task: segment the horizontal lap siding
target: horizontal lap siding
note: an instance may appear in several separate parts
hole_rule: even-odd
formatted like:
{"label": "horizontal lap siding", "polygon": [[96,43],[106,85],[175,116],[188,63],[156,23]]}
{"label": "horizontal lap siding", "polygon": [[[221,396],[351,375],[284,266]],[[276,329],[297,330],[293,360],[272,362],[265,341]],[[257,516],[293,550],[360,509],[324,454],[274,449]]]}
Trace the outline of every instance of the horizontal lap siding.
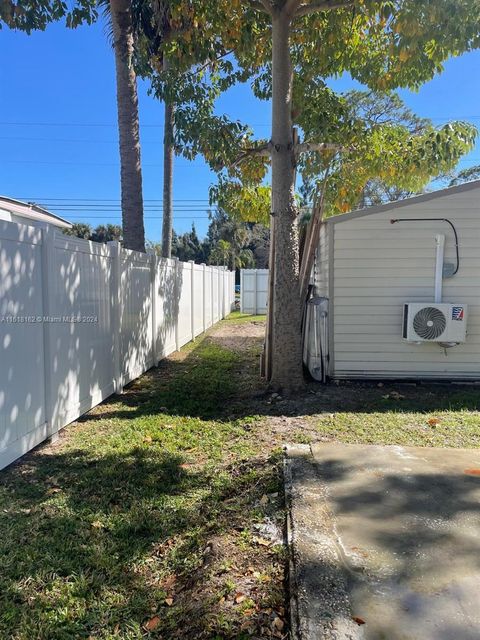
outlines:
{"label": "horizontal lap siding", "polygon": [[[373,377],[480,378],[480,190],[471,190],[378,213],[330,224],[330,233],[334,232],[334,377]],[[455,251],[453,233],[448,224],[440,222],[402,222],[392,225],[391,218],[412,218],[417,217],[447,217],[453,222],[458,232],[460,251],[460,269],[458,275],[443,281],[443,301],[469,304],[468,334],[466,343],[448,350],[446,356],[443,349],[434,344],[415,345],[406,343],[401,336],[403,303],[408,302],[433,302],[435,255],[435,234],[442,233],[446,236],[445,261],[455,263]]]}

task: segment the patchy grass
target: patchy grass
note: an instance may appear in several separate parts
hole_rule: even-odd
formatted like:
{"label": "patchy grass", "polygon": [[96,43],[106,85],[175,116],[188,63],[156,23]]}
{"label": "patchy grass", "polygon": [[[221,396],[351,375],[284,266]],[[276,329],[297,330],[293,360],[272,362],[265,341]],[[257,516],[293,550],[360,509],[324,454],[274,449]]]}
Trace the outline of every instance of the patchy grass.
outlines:
{"label": "patchy grass", "polygon": [[479,388],[474,385],[424,384],[387,384],[379,386],[372,384],[343,384],[337,387],[331,386],[321,393],[330,397],[323,402],[325,411],[308,419],[322,439],[354,443],[465,448],[480,448],[480,399]]}
{"label": "patchy grass", "polygon": [[139,639],[225,640],[287,636],[284,583],[285,557],[281,543],[284,514],[282,498],[281,447],[284,443],[329,440],[352,442],[480,447],[480,395],[473,386],[368,384],[311,385],[303,395],[290,399],[270,395],[258,380],[258,359],[263,339],[259,318],[234,313],[207,337],[196,341],[132,384],[121,397],[113,397],[64,430],[58,445],[42,447],[0,475],[0,638],[16,640]]}
{"label": "patchy grass", "polygon": [[383,413],[376,412],[368,413],[340,413],[319,417],[316,421],[318,432],[324,439],[337,440],[348,443],[376,444],[464,448],[480,448],[480,413],[466,410],[459,411],[409,412],[390,411]]}
{"label": "patchy grass", "polygon": [[249,366],[241,357],[206,338],[130,386],[125,395],[111,399],[65,430],[59,445],[39,450],[0,475],[0,558],[0,637],[21,640],[144,638],[246,638],[251,633],[262,636],[284,627],[284,557],[280,534],[283,523],[280,469],[281,452],[272,447],[258,450],[253,417],[228,418],[229,404],[234,395],[236,377]]}
{"label": "patchy grass", "polygon": [[229,323],[239,324],[240,323],[265,322],[267,316],[263,315],[254,315],[243,313],[239,311],[233,311],[224,322]]}

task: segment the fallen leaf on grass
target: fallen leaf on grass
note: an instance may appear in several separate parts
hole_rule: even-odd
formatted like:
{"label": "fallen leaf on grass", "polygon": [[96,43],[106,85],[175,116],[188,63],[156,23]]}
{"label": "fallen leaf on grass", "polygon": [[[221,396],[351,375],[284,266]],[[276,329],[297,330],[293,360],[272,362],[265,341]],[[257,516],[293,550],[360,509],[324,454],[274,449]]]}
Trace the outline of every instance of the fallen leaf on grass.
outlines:
{"label": "fallen leaf on grass", "polygon": [[173,604],[173,597],[168,597],[166,598],[165,599],[165,604],[168,606],[172,606]]}
{"label": "fallen leaf on grass", "polygon": [[277,616],[274,620],[273,624],[276,629],[280,631],[282,631],[284,627],[285,624],[283,620]]}
{"label": "fallen leaf on grass", "polygon": [[262,506],[266,506],[264,505],[268,504],[269,499],[267,495],[265,494],[264,494],[259,501]]}
{"label": "fallen leaf on grass", "polygon": [[272,542],[263,538],[254,538],[254,542],[262,546],[269,547],[272,543]]}
{"label": "fallen leaf on grass", "polygon": [[437,426],[440,422],[440,420],[438,418],[434,417],[427,419],[427,423],[432,427],[433,427]]}
{"label": "fallen leaf on grass", "polygon": [[239,592],[235,595],[234,600],[235,604],[239,604],[245,600],[246,598],[246,597],[243,593]]}
{"label": "fallen leaf on grass", "polygon": [[354,622],[356,622],[359,626],[362,625],[366,624],[366,621],[362,618],[358,616],[353,616],[352,618]]}
{"label": "fallen leaf on grass", "polygon": [[247,617],[248,617],[252,616],[255,612],[255,609],[253,608],[249,608],[251,609],[246,609],[243,611],[243,615]]}
{"label": "fallen leaf on grass", "polygon": [[97,520],[91,523],[92,528],[99,529],[104,529],[105,527],[105,526],[101,521]]}
{"label": "fallen leaf on grass", "polygon": [[177,579],[175,574],[171,574],[166,577],[160,583],[164,590],[169,591],[170,591],[175,584]]}
{"label": "fallen leaf on grass", "polygon": [[145,629],[148,631],[152,631],[156,629],[159,625],[161,621],[159,616],[155,616],[148,620],[149,621],[145,623]]}

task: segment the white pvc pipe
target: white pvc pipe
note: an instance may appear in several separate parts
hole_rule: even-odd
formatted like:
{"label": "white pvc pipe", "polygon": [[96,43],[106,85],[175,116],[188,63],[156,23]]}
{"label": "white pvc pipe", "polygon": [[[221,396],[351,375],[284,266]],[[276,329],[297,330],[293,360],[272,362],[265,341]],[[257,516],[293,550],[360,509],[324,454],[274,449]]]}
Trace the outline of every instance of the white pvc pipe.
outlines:
{"label": "white pvc pipe", "polygon": [[445,237],[442,233],[435,236],[436,246],[435,276],[435,289],[434,293],[435,297],[434,299],[436,303],[441,303],[442,299],[443,270],[444,257]]}

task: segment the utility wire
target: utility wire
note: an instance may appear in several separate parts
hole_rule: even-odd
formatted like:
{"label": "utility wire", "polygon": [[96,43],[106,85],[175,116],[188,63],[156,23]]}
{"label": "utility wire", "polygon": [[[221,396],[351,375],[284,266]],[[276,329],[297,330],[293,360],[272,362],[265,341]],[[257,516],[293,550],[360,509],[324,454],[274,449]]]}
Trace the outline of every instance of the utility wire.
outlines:
{"label": "utility wire", "polygon": [[[34,126],[57,127],[104,127],[106,128],[111,127],[115,128],[118,126],[116,122],[107,123],[65,122],[56,122],[28,121],[24,122],[20,121],[0,121],[0,126]],[[425,116],[426,119],[434,121],[455,120],[459,119],[470,120],[475,120],[480,119],[480,115],[464,115],[452,114],[447,116],[432,116],[434,117]],[[165,124],[140,123],[140,128],[154,128],[163,129]],[[250,126],[259,127],[271,127],[271,122],[266,123],[249,123]]]}
{"label": "utility wire", "polygon": [[[0,125],[5,126],[40,126],[63,127],[118,127],[117,123],[74,123],[42,122],[29,122],[7,121],[0,121]],[[140,128],[164,128],[164,124],[144,124],[140,123]],[[264,127],[270,127],[271,123],[254,123],[249,126]]]}
{"label": "utility wire", "polygon": [[[74,198],[65,198],[43,197],[28,197],[32,200],[57,201],[71,201],[78,202],[82,201],[97,202],[119,202],[122,200],[119,198],[111,198],[107,199],[95,198],[84,198],[80,197]],[[173,202],[208,202],[208,200],[204,198],[200,198],[196,199],[174,199]],[[144,202],[162,202],[162,199],[144,199]],[[22,198],[23,200],[27,200],[27,198]]]}
{"label": "utility wire", "polygon": [[[121,220],[121,215],[119,214],[108,216],[100,216],[84,214],[70,214],[68,218],[82,218],[82,220],[100,219],[111,220]],[[200,216],[175,216],[174,214],[174,219],[179,220],[203,220],[207,221],[210,219],[208,217]],[[149,220],[162,220],[164,216],[144,216],[144,219]]]}
{"label": "utility wire", "polygon": [[[119,168],[121,163],[103,163],[81,162],[50,161],[24,160],[11,160],[9,159],[5,160],[1,159],[0,162],[4,164],[22,164],[45,165],[79,166],[95,166],[114,167]],[[163,167],[163,164],[159,163],[142,163],[142,167]],[[179,162],[177,160],[176,164],[179,165],[189,166],[193,168],[193,165],[191,161]]]}

